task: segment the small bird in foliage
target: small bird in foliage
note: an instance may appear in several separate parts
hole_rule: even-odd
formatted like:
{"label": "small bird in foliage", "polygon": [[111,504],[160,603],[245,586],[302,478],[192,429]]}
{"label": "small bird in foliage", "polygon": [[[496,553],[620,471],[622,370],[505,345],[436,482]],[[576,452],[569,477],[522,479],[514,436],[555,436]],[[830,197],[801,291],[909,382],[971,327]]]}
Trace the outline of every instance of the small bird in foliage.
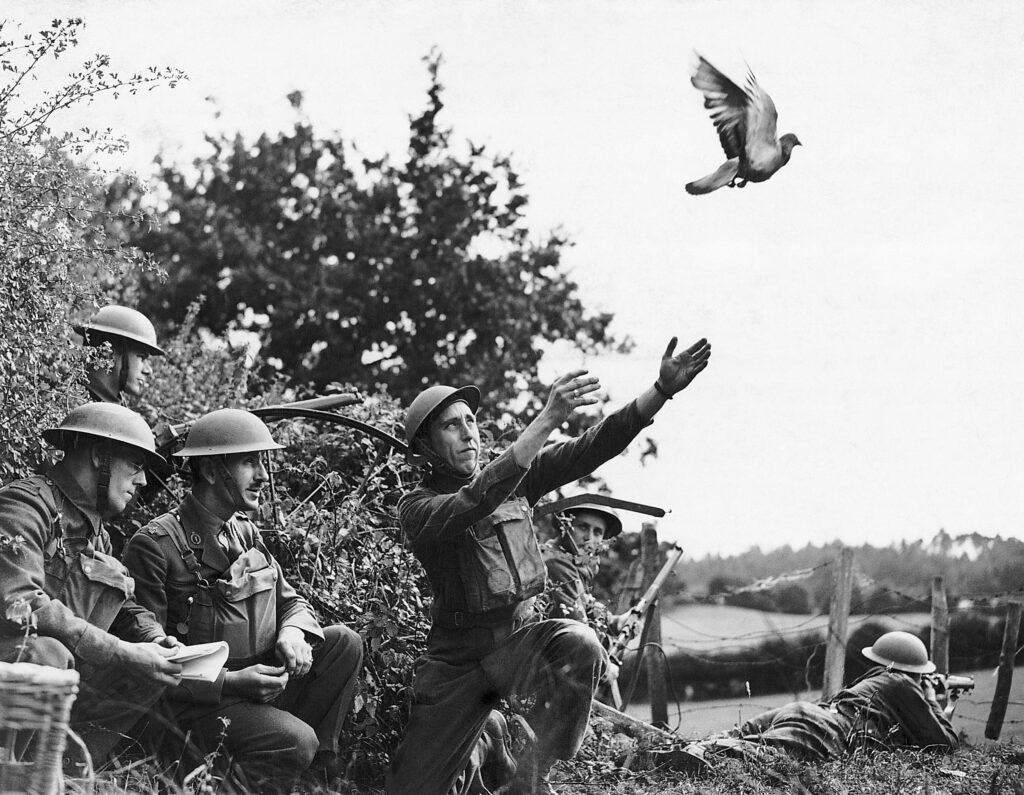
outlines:
{"label": "small bird in foliage", "polygon": [[690,82],[705,96],[704,106],[709,110],[728,160],[713,173],[701,179],[688,183],[685,187],[687,192],[694,195],[706,194],[726,185],[730,187],[743,187],[748,182],[764,182],[789,161],[793,148],[801,144],[796,135],[788,134],[776,138],[777,111],[771,98],[758,84],[753,74],[748,68],[747,88],[740,88],[698,53],[699,63]]}

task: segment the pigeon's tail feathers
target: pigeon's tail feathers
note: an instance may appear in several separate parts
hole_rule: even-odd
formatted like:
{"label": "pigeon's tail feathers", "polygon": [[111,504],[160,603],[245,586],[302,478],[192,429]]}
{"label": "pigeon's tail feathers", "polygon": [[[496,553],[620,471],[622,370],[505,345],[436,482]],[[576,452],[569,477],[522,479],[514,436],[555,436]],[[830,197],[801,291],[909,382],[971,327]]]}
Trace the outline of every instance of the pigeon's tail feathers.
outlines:
{"label": "pigeon's tail feathers", "polygon": [[690,195],[703,195],[714,191],[730,183],[736,178],[738,170],[738,157],[726,161],[713,173],[701,179],[686,184],[685,189]]}

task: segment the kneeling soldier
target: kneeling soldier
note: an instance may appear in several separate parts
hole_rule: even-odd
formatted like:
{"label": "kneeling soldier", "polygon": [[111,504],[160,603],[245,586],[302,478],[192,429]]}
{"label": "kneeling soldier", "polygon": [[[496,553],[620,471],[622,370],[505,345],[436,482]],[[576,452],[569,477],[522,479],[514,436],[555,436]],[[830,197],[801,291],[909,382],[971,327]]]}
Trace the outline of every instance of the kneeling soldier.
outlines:
{"label": "kneeling soldier", "polygon": [[362,644],[358,634],[339,624],[321,629],[308,604],[285,579],[278,563],[261,541],[258,531],[244,512],[255,510],[268,476],[260,452],[281,449],[259,417],[243,410],[223,409],[206,414],[194,423],[178,456],[189,457],[193,480],[192,490],[174,510],[158,517],[130,539],[123,560],[136,579],[137,598],[185,643],[194,644],[225,640],[230,646],[228,665],[216,682],[187,681],[167,693],[177,719],[206,752],[216,747],[224,718],[229,718],[223,748],[245,773],[284,784],[309,767],[336,770],[339,734],[352,699],[362,660]]}
{"label": "kneeling soldier", "polygon": [[575,438],[548,446],[545,442],[575,411],[597,402],[598,380],[579,370],[556,380],[544,408],[509,448],[485,465],[476,420],[480,394],[476,387],[433,386],[421,392],[408,408],[405,425],[412,460],[428,469],[419,485],[403,495],[398,504],[399,522],[432,587],[431,625],[425,655],[416,663],[411,713],[404,738],[393,757],[387,784],[388,795],[445,795],[457,783],[501,697],[514,694],[534,699],[527,720],[537,740],[516,761],[515,778],[501,790],[508,795],[534,795],[554,792],[548,775],[556,760],[572,758],[582,744],[588,724],[592,697],[608,658],[591,629],[574,620],[537,620],[533,597],[544,590],[547,575],[532,521],[533,507],[543,495],[587,475],[623,451],[672,396],[686,387],[707,365],[711,348],[704,339],[676,355],[674,337],[662,357],[658,380],[632,402]]}
{"label": "kneeling soldier", "polygon": [[167,660],[176,645],[153,615],[132,600],[133,583],[124,567],[110,554],[110,542],[102,522],[123,512],[137,489],[146,483],[144,467],[156,457],[153,435],[143,418],[121,405],[89,402],[72,410],[59,426],[43,431],[43,438],[64,451],[64,458],[47,473],[16,481],[0,490],[0,661],[23,661],[60,668],[77,668],[81,675],[79,693],[71,711],[71,726],[83,737],[96,765],[105,761],[118,740],[138,723],[166,686],[177,682],[182,667]]}

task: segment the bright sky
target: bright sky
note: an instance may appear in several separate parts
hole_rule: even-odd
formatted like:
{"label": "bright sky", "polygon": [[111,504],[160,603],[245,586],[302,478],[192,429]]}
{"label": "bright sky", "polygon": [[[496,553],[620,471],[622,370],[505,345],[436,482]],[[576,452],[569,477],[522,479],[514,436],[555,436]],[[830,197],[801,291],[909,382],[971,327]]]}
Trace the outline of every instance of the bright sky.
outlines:
{"label": "bright sky", "polygon": [[[123,166],[142,170],[156,152],[186,160],[200,149],[203,130],[240,130],[252,136],[292,124],[286,93],[303,90],[308,114],[321,133],[338,130],[370,156],[405,154],[408,115],[424,107],[427,77],[422,58],[434,44],[443,51],[446,121],[462,137],[512,155],[531,196],[530,226],[539,233],[561,225],[576,242],[564,258],[589,307],[615,312],[617,330],[636,339],[634,354],[587,361],[619,404],[653,380],[664,343],[675,333],[685,345],[705,335],[715,349],[709,369],[656,418],[660,459],[642,470],[633,458],[616,461],[603,470],[619,496],[672,509],[658,529],[696,556],[833,540],[882,544],[947,532],[1018,536],[1024,531],[1024,469],[1022,259],[1024,99],[1016,84],[1024,72],[1024,4],[1017,2],[770,2],[579,0],[564,2],[353,2],[341,0],[272,3],[7,0],[4,14],[36,28],[55,16],[79,15],[88,22],[81,53],[107,52],[124,72],[150,64],[179,66],[191,76],[187,85],[109,104],[99,102],[73,120],[126,134],[133,147]],[[724,159],[700,96],[689,84],[696,49],[738,82],[749,64],[780,110],[779,132],[795,132],[803,143],[788,166],[769,182],[695,198],[684,193],[684,183],[710,172]],[[547,375],[580,362],[571,355],[545,368]],[[222,116],[216,121],[207,97],[216,97]]]}

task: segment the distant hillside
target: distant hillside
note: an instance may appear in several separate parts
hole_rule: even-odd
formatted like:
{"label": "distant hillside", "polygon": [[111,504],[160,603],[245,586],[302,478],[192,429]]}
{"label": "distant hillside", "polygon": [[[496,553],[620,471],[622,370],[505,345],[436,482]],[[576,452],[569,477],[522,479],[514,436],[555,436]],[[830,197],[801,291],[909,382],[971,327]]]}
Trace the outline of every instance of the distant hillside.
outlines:
{"label": "distant hillside", "polygon": [[[935,576],[943,576],[951,606],[963,599],[983,600],[987,596],[1024,590],[1024,542],[1015,538],[989,537],[976,533],[953,536],[942,530],[929,541],[904,542],[884,547],[865,545],[854,547],[855,582],[853,600],[854,612],[898,612],[929,610],[931,582]],[[665,599],[706,601],[710,599],[738,606],[797,613],[827,609],[831,585],[831,566],[825,565],[837,558],[842,545],[834,542],[822,545],[809,544],[797,550],[786,546],[764,553],[758,546],[741,554],[725,557],[710,555],[699,560],[682,560],[663,591]],[[625,568],[636,555],[637,534],[623,534],[613,548],[607,568],[600,574],[597,586],[609,594],[616,593],[625,579]],[[814,568],[811,574],[778,583],[773,587],[759,581]]]}
{"label": "distant hillside", "polygon": [[[960,595],[996,593],[1024,588],[1024,542],[1014,538],[988,537],[976,533],[954,536],[941,530],[932,540],[877,547],[870,545],[854,547],[856,571],[878,583],[906,593],[927,597],[933,576],[944,576],[948,592]],[[836,557],[842,545],[834,542],[822,546],[808,545],[797,550],[787,546],[766,553],[755,547],[742,554],[728,557],[709,556],[697,561],[683,561],[676,569],[676,579],[685,583],[689,592],[707,592],[717,577],[749,582],[801,569],[811,568]]]}

